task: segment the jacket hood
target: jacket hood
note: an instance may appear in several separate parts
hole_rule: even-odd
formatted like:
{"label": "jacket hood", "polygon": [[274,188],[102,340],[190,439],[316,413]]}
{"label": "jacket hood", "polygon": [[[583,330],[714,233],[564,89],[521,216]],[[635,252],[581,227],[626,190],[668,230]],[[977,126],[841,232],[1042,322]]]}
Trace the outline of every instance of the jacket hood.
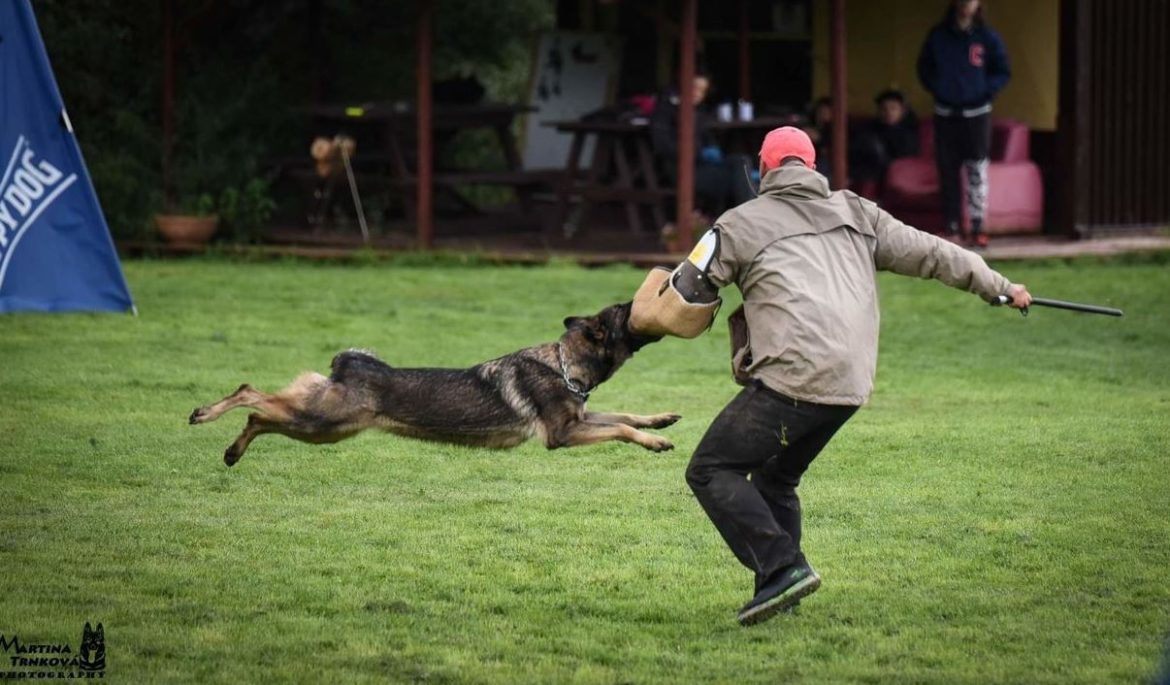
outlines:
{"label": "jacket hood", "polygon": [[829,198],[830,190],[827,179],[818,172],[799,163],[789,163],[771,170],[763,177],[760,187],[760,195],[785,196],[803,199]]}

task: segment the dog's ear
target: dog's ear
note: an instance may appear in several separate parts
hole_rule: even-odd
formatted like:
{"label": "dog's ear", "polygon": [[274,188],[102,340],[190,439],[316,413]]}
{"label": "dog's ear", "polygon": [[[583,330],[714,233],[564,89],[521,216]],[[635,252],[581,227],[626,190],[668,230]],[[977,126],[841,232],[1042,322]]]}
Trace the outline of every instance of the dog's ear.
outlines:
{"label": "dog's ear", "polygon": [[572,316],[567,317],[563,320],[563,324],[566,330],[570,329],[575,325],[583,321],[582,317]]}

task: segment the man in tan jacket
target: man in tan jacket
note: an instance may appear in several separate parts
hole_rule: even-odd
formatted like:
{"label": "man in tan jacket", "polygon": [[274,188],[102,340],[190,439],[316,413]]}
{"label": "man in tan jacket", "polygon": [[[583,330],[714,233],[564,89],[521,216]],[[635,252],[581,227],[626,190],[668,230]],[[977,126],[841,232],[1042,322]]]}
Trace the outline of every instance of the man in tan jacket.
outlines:
{"label": "man in tan jacket", "polygon": [[[755,596],[739,611],[738,621],[749,626],[791,607],[819,587],[820,579],[801,552],[801,511],[796,489],[808,465],[872,392],[877,357],[879,318],[876,272],[882,270],[936,280],[990,300],[1006,293],[1018,309],[1031,303],[1028,291],[989,268],[979,255],[903,224],[873,203],[847,191],[831,192],[825,178],[815,171],[815,150],[806,133],[788,126],[768,133],[761,151],[760,196],[724,213],[674,274],[674,291],[690,302],[715,301],[717,289],[735,283],[743,294],[750,350],[743,364],[748,386],[718,415],[699,444],[686,471],[687,483],[737,558],[755,573]],[[670,325],[647,325],[651,306],[636,299],[630,327],[639,332],[672,333]]]}

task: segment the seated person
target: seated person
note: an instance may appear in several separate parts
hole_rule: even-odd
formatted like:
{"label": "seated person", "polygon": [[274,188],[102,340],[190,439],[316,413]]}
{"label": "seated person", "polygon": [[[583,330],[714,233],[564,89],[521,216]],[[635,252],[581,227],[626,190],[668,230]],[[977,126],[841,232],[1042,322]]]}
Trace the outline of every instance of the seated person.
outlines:
{"label": "seated person", "polygon": [[832,156],[831,150],[832,134],[832,100],[828,97],[821,97],[815,101],[808,111],[808,123],[801,128],[813,142],[816,153],[816,171],[827,177],[831,176],[830,164]]}
{"label": "seated person", "polygon": [[[710,87],[710,79],[704,74],[697,74],[694,81],[693,100],[695,107],[695,180],[696,208],[709,216],[715,216],[754,197],[754,192],[748,181],[747,173],[754,165],[746,155],[724,155],[711,130],[712,117],[705,109],[698,107],[706,97]],[[678,142],[678,112],[679,96],[677,88],[672,88],[659,95],[650,120],[651,141],[659,167],[664,173],[664,182],[672,185],[677,177]]]}
{"label": "seated person", "polygon": [[895,159],[917,155],[919,151],[918,119],[906,102],[904,94],[897,90],[891,89],[879,93],[875,99],[876,117],[861,125],[851,138],[850,153],[850,166],[854,182],[876,181],[881,182],[890,163]]}

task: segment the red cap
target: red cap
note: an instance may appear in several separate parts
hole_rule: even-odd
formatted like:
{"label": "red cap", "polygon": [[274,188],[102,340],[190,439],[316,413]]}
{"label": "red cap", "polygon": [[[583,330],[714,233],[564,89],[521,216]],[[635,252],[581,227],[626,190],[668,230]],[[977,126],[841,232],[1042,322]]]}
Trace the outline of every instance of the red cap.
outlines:
{"label": "red cap", "polygon": [[759,155],[766,171],[770,170],[779,166],[782,160],[788,157],[798,157],[808,168],[815,168],[816,151],[810,138],[803,130],[789,126],[774,129],[767,134],[763,142]]}

